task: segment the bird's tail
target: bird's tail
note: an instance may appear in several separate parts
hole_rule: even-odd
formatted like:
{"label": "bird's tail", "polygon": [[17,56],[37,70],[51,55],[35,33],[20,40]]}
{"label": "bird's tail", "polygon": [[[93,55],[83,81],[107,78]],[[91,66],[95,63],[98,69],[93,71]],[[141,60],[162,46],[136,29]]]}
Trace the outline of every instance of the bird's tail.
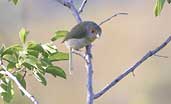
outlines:
{"label": "bird's tail", "polygon": [[72,48],[69,48],[69,73],[72,74],[73,67],[72,58]]}

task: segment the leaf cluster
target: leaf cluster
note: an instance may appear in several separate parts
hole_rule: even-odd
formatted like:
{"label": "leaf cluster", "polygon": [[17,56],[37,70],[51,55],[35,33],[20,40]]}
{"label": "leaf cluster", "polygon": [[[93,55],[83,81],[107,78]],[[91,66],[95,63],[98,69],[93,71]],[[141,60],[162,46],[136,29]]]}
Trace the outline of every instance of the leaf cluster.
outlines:
{"label": "leaf cluster", "polygon": [[[30,32],[25,29],[23,27],[19,33],[20,41],[22,41],[18,44],[15,44],[8,47],[7,47],[3,45],[0,49],[0,54],[1,66],[2,64],[6,66],[8,71],[12,73],[17,79],[24,88],[26,89],[26,84],[25,77],[29,71],[38,81],[44,85],[48,85],[45,77],[46,74],[49,74],[55,77],[60,77],[65,79],[66,75],[63,69],[55,64],[55,62],[60,61],[68,60],[68,53],[61,52],[57,49],[56,45],[53,45],[53,42],[46,43],[44,44],[38,43],[31,41],[27,41],[27,37],[29,33]],[[14,82],[10,79],[6,75],[0,74],[0,94],[4,101],[9,103],[12,99],[14,95],[13,86]],[[65,32],[67,31],[63,32],[59,31],[61,32],[56,32],[53,38],[51,39],[54,41],[62,37],[61,34],[67,33]],[[5,70],[5,69],[0,68],[0,71]]]}

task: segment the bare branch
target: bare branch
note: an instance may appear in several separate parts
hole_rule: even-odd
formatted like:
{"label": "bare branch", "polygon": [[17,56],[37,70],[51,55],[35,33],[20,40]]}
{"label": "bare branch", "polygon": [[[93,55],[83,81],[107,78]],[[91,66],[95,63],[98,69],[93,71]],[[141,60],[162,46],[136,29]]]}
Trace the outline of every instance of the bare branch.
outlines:
{"label": "bare branch", "polygon": [[132,72],[145,61],[150,57],[154,55],[168,44],[171,40],[171,36],[169,36],[166,41],[163,42],[160,46],[155,49],[151,51],[150,51],[143,56],[139,61],[136,62],[138,63],[136,63],[131,67],[128,69],[123,73],[119,76],[106,86],[100,91],[96,94],[95,93],[94,99],[96,99],[103,95],[105,93],[115,85],[121,80],[127,76],[130,72]]}
{"label": "bare branch", "polygon": [[109,21],[113,18],[119,15],[128,15],[128,13],[117,13],[108,18],[104,20],[100,23],[99,22],[99,26]]}
{"label": "bare branch", "polygon": [[78,11],[79,13],[79,14],[83,12],[83,10],[87,2],[87,0],[83,0],[83,1]]}
{"label": "bare branch", "polygon": [[0,73],[6,75],[15,82],[19,89],[31,100],[34,104],[38,104],[38,101],[33,97],[35,96],[33,96],[25,89],[23,87],[20,83],[15,76],[8,71],[7,72],[7,68],[3,65],[0,66],[4,69],[0,71]]}
{"label": "bare branch", "polygon": [[59,3],[69,8],[71,11],[73,15],[77,21],[78,23],[82,22],[82,20],[79,14],[79,13],[73,3],[73,0],[57,0]]}
{"label": "bare branch", "polygon": [[[93,82],[92,84],[93,78],[92,80],[93,76],[93,70],[91,58],[91,51],[92,45],[88,45],[86,48],[86,56],[85,54],[86,58],[85,57],[86,61],[87,75],[87,104],[93,104],[94,97],[93,88]],[[60,2],[59,3],[63,4],[63,5],[68,7],[72,12],[72,13],[76,19],[78,23],[82,22],[82,20],[77,9],[75,7],[73,3],[73,0],[64,0],[64,2],[61,2],[61,0],[56,0]]]}
{"label": "bare branch", "polygon": [[86,61],[87,75],[87,104],[93,104],[94,99],[93,84],[93,68],[92,59],[91,61],[92,56],[91,51],[92,45],[88,45],[87,47],[86,45]]}

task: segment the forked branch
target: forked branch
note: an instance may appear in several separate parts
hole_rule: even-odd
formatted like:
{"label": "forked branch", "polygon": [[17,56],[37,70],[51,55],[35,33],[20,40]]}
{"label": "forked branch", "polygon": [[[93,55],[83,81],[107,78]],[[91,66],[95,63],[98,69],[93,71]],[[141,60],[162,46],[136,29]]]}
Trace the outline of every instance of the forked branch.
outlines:
{"label": "forked branch", "polygon": [[155,49],[150,51],[147,53],[138,61],[132,66],[120,75],[110,83],[106,86],[100,91],[96,94],[94,95],[94,99],[96,99],[103,95],[105,93],[115,85],[121,80],[126,77],[129,73],[134,72],[135,69],[139,66],[145,61],[149,58],[154,55],[167,45],[171,40],[171,36],[170,35],[167,39],[167,40],[164,41],[160,46]]}
{"label": "forked branch", "polygon": [[[87,104],[93,104],[93,101],[101,96],[105,93],[115,85],[129,74],[129,73],[134,72],[135,69],[139,66],[145,61],[152,56],[156,55],[156,53],[166,46],[171,40],[171,36],[169,36],[167,40],[163,42],[160,46],[153,50],[148,52],[149,53],[147,53],[138,61],[132,66],[120,75],[110,83],[103,88],[103,89],[98,92],[99,93],[94,94],[93,89],[93,66],[91,60],[91,48],[92,46],[90,45],[86,47],[86,57],[84,57],[81,55],[86,61],[87,75]],[[87,1],[88,0],[84,0],[79,10],[79,11],[76,9],[73,3],[73,0],[56,0],[60,3],[69,8],[72,12],[78,23],[82,22],[82,20],[79,14],[80,13],[81,13],[83,8],[84,8]],[[115,14],[101,22],[99,25],[101,25],[109,21],[114,17],[118,16],[119,15],[126,15],[129,13],[117,13]],[[78,55],[80,55],[79,53]]]}

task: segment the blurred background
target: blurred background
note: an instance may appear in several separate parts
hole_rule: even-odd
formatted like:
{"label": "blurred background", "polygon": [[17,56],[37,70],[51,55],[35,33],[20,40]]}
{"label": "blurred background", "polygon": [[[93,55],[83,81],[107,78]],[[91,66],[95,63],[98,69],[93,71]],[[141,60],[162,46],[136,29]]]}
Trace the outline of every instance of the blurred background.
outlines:
{"label": "blurred background", "polygon": [[[134,64],[138,60],[148,51],[157,47],[167,38],[171,32],[171,11],[170,5],[166,3],[160,17],[155,17],[153,11],[155,0],[89,0],[81,16],[85,20],[90,20],[98,23],[115,13],[122,12],[127,12],[130,14],[126,16],[119,16],[114,18],[109,22],[102,25],[103,33],[101,39],[96,41],[93,48],[94,80],[94,91],[97,92],[128,68]],[[55,0],[23,0],[16,6],[6,0],[0,0],[0,43],[8,45],[20,42],[19,41],[18,33],[21,27],[24,27],[30,30],[29,39],[41,43],[49,42],[54,32],[58,30],[70,30],[76,23],[75,19],[67,8],[62,6]],[[157,54],[167,56],[170,58],[161,58],[153,56],[142,64],[135,72],[135,77],[130,74],[100,98],[95,100],[95,104],[162,104],[170,104],[171,102],[171,49],[171,43],[163,49]],[[84,61],[78,56],[74,56],[74,67],[75,69],[72,75],[68,75],[68,63],[67,61],[56,63],[63,68],[67,74],[67,79],[57,78],[47,75],[48,85],[44,87],[31,76],[27,76],[27,90],[37,98],[40,102],[40,104],[86,104],[86,71],[84,65]],[[32,104],[26,97],[22,97],[18,89],[16,89],[16,95],[11,104]],[[64,45],[57,42],[56,44],[63,52],[68,52]],[[78,8],[83,0],[75,0],[75,4]],[[2,104],[2,99],[0,99],[0,104]]]}

